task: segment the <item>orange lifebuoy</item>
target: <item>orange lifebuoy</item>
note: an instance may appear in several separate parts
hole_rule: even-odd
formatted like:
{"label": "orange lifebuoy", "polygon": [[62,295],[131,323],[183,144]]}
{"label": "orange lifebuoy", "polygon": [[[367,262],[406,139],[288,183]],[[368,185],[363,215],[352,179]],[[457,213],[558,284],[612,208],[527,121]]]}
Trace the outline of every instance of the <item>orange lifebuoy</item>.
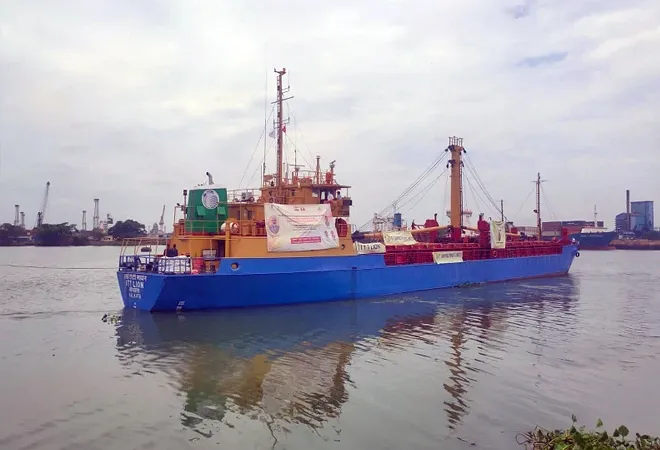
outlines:
{"label": "orange lifebuoy", "polygon": [[496,250],[493,250],[492,253],[492,257],[495,258],[496,258],[498,254]]}

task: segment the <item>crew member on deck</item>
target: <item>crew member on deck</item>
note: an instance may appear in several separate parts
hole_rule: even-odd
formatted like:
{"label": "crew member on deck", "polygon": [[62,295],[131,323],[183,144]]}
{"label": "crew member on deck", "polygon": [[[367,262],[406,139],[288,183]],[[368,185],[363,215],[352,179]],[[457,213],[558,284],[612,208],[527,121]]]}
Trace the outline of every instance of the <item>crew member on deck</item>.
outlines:
{"label": "crew member on deck", "polygon": [[165,256],[169,257],[173,257],[178,256],[178,249],[176,248],[176,244],[173,244],[171,248],[169,244],[168,243],[167,248],[165,254]]}

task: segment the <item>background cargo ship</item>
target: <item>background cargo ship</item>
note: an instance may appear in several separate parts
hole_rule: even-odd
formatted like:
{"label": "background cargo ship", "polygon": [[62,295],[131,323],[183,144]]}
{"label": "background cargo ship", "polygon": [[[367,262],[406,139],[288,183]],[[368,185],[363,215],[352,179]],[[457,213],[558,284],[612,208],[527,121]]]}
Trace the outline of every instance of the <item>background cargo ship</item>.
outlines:
{"label": "background cargo ship", "polygon": [[617,239],[619,232],[606,229],[603,222],[598,222],[597,217],[598,213],[595,204],[594,207],[594,217],[593,226],[587,226],[581,229],[579,233],[569,233],[569,238],[577,241],[580,250],[610,250],[615,248],[611,245],[610,245],[613,240]]}
{"label": "background cargo ship", "polygon": [[[117,274],[120,290],[125,307],[153,311],[173,311],[273,305],[353,299],[501,281],[567,274],[575,257],[580,255],[564,230],[560,239],[552,242],[522,240],[516,229],[506,230],[504,221],[485,221],[480,214],[476,229],[464,225],[463,218],[463,140],[455,137],[449,138],[449,145],[433,165],[445,162],[451,177],[450,225],[441,226],[435,218],[427,220],[422,228],[350,234],[349,222],[352,199],[347,195],[349,186],[337,182],[334,161],[327,172],[322,173],[319,156],[314,171],[295,170],[285,176],[283,154],[285,123],[283,116],[283,70],[278,70],[275,133],[277,137],[276,174],[263,176],[261,188],[232,193],[209,178],[208,183],[183,192],[183,202],[174,210],[183,212],[167,242],[183,254],[178,256],[127,254],[123,249]],[[537,184],[537,226],[540,227],[540,180]]]}

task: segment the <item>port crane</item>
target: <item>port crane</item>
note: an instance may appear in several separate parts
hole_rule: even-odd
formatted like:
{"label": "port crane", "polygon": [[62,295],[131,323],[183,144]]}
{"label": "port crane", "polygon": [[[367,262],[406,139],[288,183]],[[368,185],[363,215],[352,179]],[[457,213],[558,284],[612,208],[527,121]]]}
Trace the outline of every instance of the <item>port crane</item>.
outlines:
{"label": "port crane", "polygon": [[49,192],[50,185],[50,181],[47,181],[44,195],[41,207],[37,214],[37,218],[35,228],[39,228],[44,223],[46,210],[47,208]]}
{"label": "port crane", "polygon": [[160,217],[159,226],[159,232],[163,234],[165,233],[165,226],[164,217],[166,206],[167,205],[163,205],[162,212]]}

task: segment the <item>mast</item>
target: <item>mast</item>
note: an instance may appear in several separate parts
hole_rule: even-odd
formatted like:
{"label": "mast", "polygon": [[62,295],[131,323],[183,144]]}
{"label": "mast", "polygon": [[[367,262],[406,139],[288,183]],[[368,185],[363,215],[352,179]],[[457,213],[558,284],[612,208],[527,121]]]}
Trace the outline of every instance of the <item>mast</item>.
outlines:
{"label": "mast", "polygon": [[276,180],[276,184],[278,192],[278,197],[282,200],[283,176],[283,143],[285,128],[285,126],[288,121],[283,119],[283,102],[294,97],[291,96],[284,98],[283,94],[289,91],[289,87],[283,89],[283,75],[287,73],[285,67],[281,70],[274,69],[274,71],[277,75],[277,100],[274,102],[277,107],[277,117],[275,125],[277,130],[277,159]]}
{"label": "mast", "polygon": [[596,205],[594,205],[594,213],[593,211],[594,217],[594,228],[597,228],[597,217],[598,213],[597,212]]}
{"label": "mast", "polygon": [[277,73],[277,99],[276,103],[277,107],[277,119],[276,123],[277,129],[277,153],[276,184],[278,191],[282,188],[283,154],[283,86],[282,79],[286,71],[285,67],[281,70],[274,69],[274,72]]}
{"label": "mast", "polygon": [[462,155],[465,151],[462,145],[464,139],[455,137],[449,137],[449,147],[445,150],[451,152],[451,158],[448,162],[448,167],[451,167],[451,193],[450,214],[451,236],[452,240],[457,241],[462,237],[463,215],[462,184],[462,170],[463,164],[462,159]]}
{"label": "mast", "polygon": [[542,240],[542,233],[541,210],[541,204],[540,200],[541,196],[541,182],[540,173],[537,173],[537,178],[535,182],[536,184],[536,207],[535,211],[537,218],[537,225],[538,241]]}
{"label": "mast", "polygon": [[267,142],[268,130],[267,132],[268,110],[268,75],[267,71],[265,76],[264,95],[264,131],[263,137],[264,141],[263,156],[262,181],[262,185],[265,183],[266,171]]}

